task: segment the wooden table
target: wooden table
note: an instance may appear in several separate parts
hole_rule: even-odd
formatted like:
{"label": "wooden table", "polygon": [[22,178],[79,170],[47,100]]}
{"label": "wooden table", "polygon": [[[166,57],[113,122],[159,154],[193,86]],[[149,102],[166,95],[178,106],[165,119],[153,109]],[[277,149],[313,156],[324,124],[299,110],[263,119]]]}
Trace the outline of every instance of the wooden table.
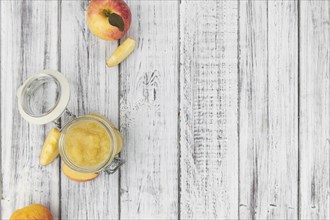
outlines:
{"label": "wooden table", "polygon": [[[1,0],[1,176],[1,219],[7,219],[14,210],[33,203],[40,203],[49,206],[55,218],[68,219],[189,219],[330,219],[330,2],[326,0],[276,1],[245,1],[139,0],[128,0],[132,15],[132,25],[127,35],[138,42],[135,52],[118,67],[109,69],[104,63],[120,42],[105,42],[93,36],[86,25],[85,17],[88,1],[71,0],[33,1]],[[27,123],[18,113],[16,90],[27,78],[41,69],[59,70],[69,79],[71,88],[70,110],[78,115],[97,112],[106,116],[119,127],[124,137],[125,145],[121,155],[127,162],[116,174],[110,176],[103,173],[94,182],[78,183],[68,180],[61,172],[59,159],[49,166],[41,167],[38,160],[41,147],[45,137],[52,125],[42,126]]]}

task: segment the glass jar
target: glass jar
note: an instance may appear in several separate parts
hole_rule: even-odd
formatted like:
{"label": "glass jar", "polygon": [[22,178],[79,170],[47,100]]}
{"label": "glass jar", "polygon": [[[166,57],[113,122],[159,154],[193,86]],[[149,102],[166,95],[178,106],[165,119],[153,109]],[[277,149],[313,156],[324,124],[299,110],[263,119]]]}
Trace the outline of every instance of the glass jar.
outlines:
{"label": "glass jar", "polygon": [[58,127],[61,133],[58,146],[60,155],[64,163],[70,168],[78,172],[87,173],[96,173],[104,170],[111,175],[125,162],[117,156],[121,150],[123,145],[123,140],[121,134],[111,122],[103,116],[95,113],[77,117],[66,108],[70,98],[69,85],[64,75],[56,71],[48,70],[44,70],[32,76],[17,90],[18,102],[18,106],[20,113],[24,119],[31,123],[38,124],[46,124],[52,122]]}

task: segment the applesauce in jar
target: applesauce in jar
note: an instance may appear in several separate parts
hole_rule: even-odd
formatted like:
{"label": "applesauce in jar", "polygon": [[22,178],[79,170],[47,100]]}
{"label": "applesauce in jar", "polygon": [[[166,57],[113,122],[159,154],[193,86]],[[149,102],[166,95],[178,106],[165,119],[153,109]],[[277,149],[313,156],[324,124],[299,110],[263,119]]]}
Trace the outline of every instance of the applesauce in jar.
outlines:
{"label": "applesauce in jar", "polygon": [[70,161],[78,166],[83,167],[92,167],[97,166],[101,164],[109,157],[111,149],[113,146],[113,144],[108,133],[104,127],[95,121],[85,120],[74,123],[68,130],[65,136],[64,141],[64,148],[67,156]]}
{"label": "applesauce in jar", "polygon": [[79,117],[69,122],[64,128],[61,133],[60,143],[59,146],[61,155],[64,161],[70,168],[83,172],[97,172],[107,166],[120,151],[122,147],[122,138],[118,130],[103,116],[96,114],[91,114]]}

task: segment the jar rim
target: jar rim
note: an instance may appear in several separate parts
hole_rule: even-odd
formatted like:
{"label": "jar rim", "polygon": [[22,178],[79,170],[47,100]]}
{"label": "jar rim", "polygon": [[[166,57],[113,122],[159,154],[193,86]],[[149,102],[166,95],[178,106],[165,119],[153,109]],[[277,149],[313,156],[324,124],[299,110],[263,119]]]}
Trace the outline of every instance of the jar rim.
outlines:
{"label": "jar rim", "polygon": [[[70,98],[70,93],[69,84],[67,80],[64,75],[57,71],[49,70],[43,70],[35,74],[30,77],[18,88],[17,93],[18,108],[21,115],[24,119],[31,123],[36,124],[46,124],[53,121],[57,119],[62,115],[66,108]],[[58,95],[56,101],[52,107],[45,112],[41,114],[33,114],[26,105],[27,92],[31,89],[31,91],[35,90],[30,88],[36,85],[37,89],[43,83],[45,79],[50,80],[47,82],[51,82],[56,84],[56,95]]]}
{"label": "jar rim", "polygon": [[[110,125],[98,118],[93,117],[85,115],[86,116],[81,116],[74,119],[70,121],[66,124],[64,126],[61,130],[61,133],[58,145],[59,147],[59,152],[64,163],[72,169],[79,172],[86,173],[94,173],[102,171],[105,168],[112,162],[115,156],[115,146],[117,146],[117,141],[115,137],[115,133],[113,129]],[[112,142],[113,147],[110,147],[110,152],[108,158],[97,166],[86,168],[88,167],[82,167],[72,162],[67,155],[66,151],[65,150],[64,139],[67,131],[70,127],[72,125],[77,122],[84,120],[93,121],[99,124],[103,127],[104,127],[108,134]]]}
{"label": "jar rim", "polygon": [[[39,118],[49,114],[50,113],[56,108],[59,102],[61,95],[61,87],[59,81],[53,76],[48,74],[42,73],[41,74],[35,75],[35,77],[28,80],[24,86],[22,90],[22,95],[21,104],[23,109],[29,116]],[[28,102],[29,92],[33,92],[44,84],[46,84],[47,83],[53,83],[57,86],[56,87],[55,91],[59,94],[55,101],[53,105],[47,109],[43,110],[46,112],[37,113],[32,111],[31,104]]]}

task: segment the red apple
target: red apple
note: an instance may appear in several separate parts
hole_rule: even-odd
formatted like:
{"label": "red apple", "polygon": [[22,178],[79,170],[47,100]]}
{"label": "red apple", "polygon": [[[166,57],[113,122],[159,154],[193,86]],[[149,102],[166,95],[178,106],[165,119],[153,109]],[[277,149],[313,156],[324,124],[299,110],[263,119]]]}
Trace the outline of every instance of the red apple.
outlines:
{"label": "red apple", "polygon": [[87,23],[91,32],[96,36],[104,40],[117,40],[124,36],[128,30],[130,26],[131,22],[131,13],[129,8],[127,4],[122,0],[91,0],[87,10]]}

